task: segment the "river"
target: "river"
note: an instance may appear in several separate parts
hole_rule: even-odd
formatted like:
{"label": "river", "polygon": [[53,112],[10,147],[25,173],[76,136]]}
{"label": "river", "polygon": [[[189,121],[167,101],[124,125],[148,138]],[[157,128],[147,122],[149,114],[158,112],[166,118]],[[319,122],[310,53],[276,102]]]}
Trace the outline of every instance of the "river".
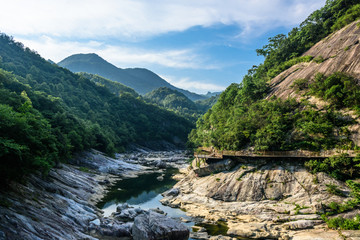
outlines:
{"label": "river", "polygon": [[[210,235],[224,234],[224,228],[222,225],[206,224],[195,224],[192,218],[187,216],[185,212],[178,208],[172,208],[161,204],[160,200],[164,197],[160,194],[172,188],[177,183],[172,177],[180,171],[176,168],[172,167],[175,159],[179,167],[180,166],[184,166],[188,160],[186,155],[178,152],[154,152],[144,153],[140,153],[119,155],[118,157],[132,164],[136,163],[142,165],[147,165],[151,167],[147,172],[135,177],[126,178],[119,180],[112,186],[110,188],[108,192],[100,202],[98,202],[97,206],[104,211],[104,217],[108,217],[115,211],[118,205],[126,203],[135,208],[140,208],[146,210],[158,208],[166,213],[167,216],[177,219],[182,219],[183,224],[187,226],[192,233],[193,230],[193,225],[204,227]],[[166,169],[160,169],[153,167],[151,163],[157,163],[160,161],[170,163]]]}

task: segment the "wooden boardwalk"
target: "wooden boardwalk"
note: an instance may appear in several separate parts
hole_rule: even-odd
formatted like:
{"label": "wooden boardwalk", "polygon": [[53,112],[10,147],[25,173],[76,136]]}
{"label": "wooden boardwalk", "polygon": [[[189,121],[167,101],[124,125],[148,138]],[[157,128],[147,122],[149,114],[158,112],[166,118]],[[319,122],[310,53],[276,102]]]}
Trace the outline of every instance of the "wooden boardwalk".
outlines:
{"label": "wooden boardwalk", "polygon": [[313,151],[302,150],[286,151],[252,151],[248,150],[234,151],[229,151],[225,150],[221,151],[215,150],[212,148],[207,148],[203,147],[199,149],[200,153],[196,153],[193,155],[197,158],[208,159],[223,159],[227,157],[233,157],[256,158],[325,158],[330,157],[335,155],[346,154],[350,157],[355,157],[360,151],[350,150],[337,150],[317,151],[319,152]]}

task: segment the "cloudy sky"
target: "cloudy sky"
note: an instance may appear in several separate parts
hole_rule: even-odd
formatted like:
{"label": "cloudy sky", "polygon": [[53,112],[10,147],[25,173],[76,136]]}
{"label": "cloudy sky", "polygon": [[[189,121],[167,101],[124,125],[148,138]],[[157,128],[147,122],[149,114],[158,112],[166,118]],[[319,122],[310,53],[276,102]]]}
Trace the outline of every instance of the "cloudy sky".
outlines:
{"label": "cloudy sky", "polygon": [[13,0],[1,2],[0,31],[12,36],[47,59],[57,62],[70,55],[78,53],[96,53],[108,61],[121,68],[134,67],[142,67],[150,69],[174,85],[186,89],[200,93],[222,90],[233,82],[239,83],[250,67],[260,63],[263,59],[257,56],[255,50],[266,44],[268,38],[280,33],[286,33],[292,28],[299,25],[311,12],[325,5],[325,0],[55,0]]}

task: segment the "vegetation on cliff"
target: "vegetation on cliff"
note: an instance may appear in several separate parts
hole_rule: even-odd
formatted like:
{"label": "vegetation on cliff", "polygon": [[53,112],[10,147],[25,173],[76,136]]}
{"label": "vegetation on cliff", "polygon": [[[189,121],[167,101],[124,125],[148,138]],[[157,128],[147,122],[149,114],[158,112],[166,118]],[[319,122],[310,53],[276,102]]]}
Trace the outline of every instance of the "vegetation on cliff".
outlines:
{"label": "vegetation on cliff", "polygon": [[[241,84],[232,84],[220,96],[219,100],[197,123],[197,127],[189,136],[191,146],[213,146],[218,149],[238,150],[247,148],[257,150],[281,150],[306,149],[319,151],[326,149],[359,149],[351,138],[351,133],[348,126],[357,123],[355,116],[360,114],[360,87],[357,79],[347,73],[332,71],[326,75],[319,73],[292,82],[292,87],[295,91],[295,98],[287,97],[278,98],[272,97],[270,83],[271,79],[279,75],[278,80],[272,87],[276,88],[276,83],[282,82],[280,73],[296,64],[303,62],[312,62],[319,64],[326,60],[321,57],[306,56],[302,55],[319,41],[352,22],[360,17],[360,5],[358,1],[352,0],[328,0],[323,8],[312,13],[299,27],[295,28],[286,36],[281,34],[269,39],[269,43],[256,52],[266,58],[263,63],[250,69]],[[360,163],[360,156],[350,157],[344,154],[339,156],[334,156],[323,160],[315,159],[307,161],[304,165],[313,173],[324,172],[337,179],[344,181],[351,190],[352,199],[342,203],[333,202],[326,206],[325,213],[322,217],[329,227],[335,229],[360,229],[359,215],[351,219],[340,216],[331,216],[359,208],[360,202],[360,186],[357,182],[350,180],[359,177]],[[336,185],[328,184],[328,193],[338,195],[342,197],[346,196]],[[316,98],[316,103],[308,101]],[[305,69],[307,64],[301,64]],[[342,50],[347,51],[349,46]]]}
{"label": "vegetation on cliff", "polygon": [[320,40],[359,17],[356,13],[360,5],[356,0],[328,0],[323,8],[314,12],[298,27],[289,32],[288,36],[281,34],[269,39],[269,43],[262,48],[257,50],[257,54],[265,56],[264,63],[250,69],[240,84],[231,84],[220,96],[218,101],[197,123],[197,128],[191,132],[189,138],[192,146],[213,146],[219,149],[237,150],[252,147],[257,150],[279,150],[302,149],[318,150],[335,148],[352,149],[356,147],[349,138],[350,133],[346,126],[353,123],[352,117],[344,116],[339,110],[345,107],[359,109],[359,88],[353,78],[341,73],[335,73],[330,76],[318,75],[313,83],[309,84],[309,80],[298,81],[301,88],[308,88],[309,93],[330,103],[329,107],[322,109],[305,101],[298,102],[293,99],[263,99],[270,93],[269,81],[274,77],[286,69],[297,63],[310,61],[319,62],[321,59],[312,59],[312,56],[300,56],[307,50]]}

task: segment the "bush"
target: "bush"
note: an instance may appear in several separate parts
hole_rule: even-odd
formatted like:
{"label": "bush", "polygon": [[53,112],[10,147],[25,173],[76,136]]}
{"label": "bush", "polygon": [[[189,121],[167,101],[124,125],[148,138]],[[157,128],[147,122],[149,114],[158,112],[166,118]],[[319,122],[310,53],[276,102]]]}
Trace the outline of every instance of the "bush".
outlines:
{"label": "bush", "polygon": [[360,18],[360,4],[358,4],[353,6],[344,13],[346,14],[340,15],[340,19],[339,17],[331,28],[332,31],[335,31],[340,29],[350,23]]}
{"label": "bush", "polygon": [[327,189],[327,193],[328,192],[331,194],[343,197],[345,197],[345,194],[339,189],[337,188],[339,187],[333,184],[326,184]]}
{"label": "bush", "polygon": [[310,160],[305,163],[305,166],[310,169],[311,173],[324,172],[328,174],[337,179],[342,180],[351,179],[360,176],[360,157],[359,155],[354,158],[349,157],[347,154],[341,154],[341,155],[329,157],[324,160]]}
{"label": "bush", "polygon": [[310,90],[309,94],[316,96],[325,100],[329,102],[330,106],[333,106],[338,109],[345,107],[348,107],[355,110],[359,108],[360,104],[360,87],[354,78],[350,76],[343,73],[337,72],[327,77],[320,73],[317,74],[314,79],[314,82],[309,85]]}
{"label": "bush", "polygon": [[317,57],[312,60],[317,63],[320,63],[324,62],[324,58],[321,56]]}
{"label": "bush", "polygon": [[311,56],[303,56],[299,57],[293,58],[285,62],[284,62],[275,68],[273,68],[270,70],[269,70],[267,74],[270,79],[275,77],[282,72],[296,64],[303,62],[309,62],[314,58]]}
{"label": "bush", "polygon": [[325,220],[329,228],[336,230],[340,229],[341,230],[360,230],[360,215],[356,215],[353,219],[348,219],[341,217],[337,217]]}
{"label": "bush", "polygon": [[309,80],[307,79],[299,79],[295,80],[291,87],[297,91],[297,92],[300,91],[307,89],[309,84]]}

